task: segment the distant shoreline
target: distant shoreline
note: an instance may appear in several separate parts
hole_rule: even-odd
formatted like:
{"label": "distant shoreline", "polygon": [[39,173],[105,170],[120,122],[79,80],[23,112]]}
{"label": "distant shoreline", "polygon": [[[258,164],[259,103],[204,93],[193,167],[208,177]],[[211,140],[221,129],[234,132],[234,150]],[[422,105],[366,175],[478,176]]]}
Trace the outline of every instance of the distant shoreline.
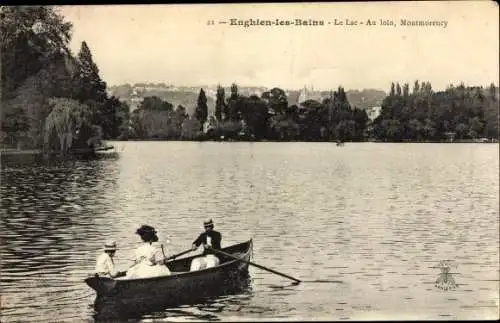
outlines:
{"label": "distant shoreline", "polygon": [[[265,142],[286,143],[290,142],[311,143],[327,143],[336,144],[336,141],[325,141],[317,140],[319,141],[291,140],[272,140],[268,139],[256,140],[228,139],[212,139],[194,140],[172,139],[157,139],[153,138],[139,139],[128,139],[127,140],[113,139],[109,140],[115,142],[123,142],[132,141],[136,142],[145,141],[165,141],[188,142]],[[388,141],[375,140],[355,141],[347,141],[343,142],[344,144],[349,143],[417,143],[421,144],[432,143],[493,143],[499,143],[499,139],[493,139],[485,141],[469,139],[465,139],[463,140],[457,140],[451,141],[447,140],[435,141]]]}
{"label": "distant shoreline", "polygon": [[[46,152],[45,152],[41,149],[22,149],[14,148],[0,147],[0,153],[2,156],[7,155],[41,155],[46,154],[48,153]],[[100,153],[100,150],[93,151],[89,150],[90,151],[76,151],[76,155],[82,154],[95,153]],[[55,155],[59,155],[61,153],[57,151],[50,151],[48,154],[53,156]],[[109,148],[105,150],[114,150],[114,146]]]}
{"label": "distant shoreline", "polygon": [[[255,143],[262,142],[285,143],[324,143],[337,144],[333,141],[308,141],[292,140],[288,141],[266,140],[255,141],[241,140],[176,140],[154,139],[138,139],[120,140],[108,140],[115,142],[151,142],[153,141],[158,142],[162,141],[189,142],[250,142]],[[383,144],[427,144],[431,143],[450,144],[461,144],[465,143],[484,144],[498,144],[500,140],[485,141],[463,140],[456,140],[452,142],[448,141],[404,141],[400,142],[382,141],[360,141],[344,142],[344,144],[368,143]],[[40,149],[23,149],[0,147],[0,153],[2,156],[15,155],[37,155],[45,153]],[[56,152],[51,152],[51,154],[59,154]]]}

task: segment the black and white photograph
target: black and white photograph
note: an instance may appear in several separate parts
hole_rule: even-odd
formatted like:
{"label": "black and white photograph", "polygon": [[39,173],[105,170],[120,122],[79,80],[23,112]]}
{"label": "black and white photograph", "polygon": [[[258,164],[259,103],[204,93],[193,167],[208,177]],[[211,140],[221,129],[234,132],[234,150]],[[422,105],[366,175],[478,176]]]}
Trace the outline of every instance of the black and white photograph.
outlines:
{"label": "black and white photograph", "polygon": [[374,2],[336,2],[148,4],[8,5],[0,7],[0,125],[0,322],[208,322],[434,320],[498,320],[500,307],[499,8],[495,1],[378,1]]}

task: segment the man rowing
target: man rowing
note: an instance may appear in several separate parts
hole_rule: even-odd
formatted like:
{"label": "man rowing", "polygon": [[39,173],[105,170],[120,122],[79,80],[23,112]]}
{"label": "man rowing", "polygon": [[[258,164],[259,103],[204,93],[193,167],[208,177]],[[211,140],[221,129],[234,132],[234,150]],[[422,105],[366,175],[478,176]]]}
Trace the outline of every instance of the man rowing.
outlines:
{"label": "man rowing", "polygon": [[205,231],[199,235],[197,239],[193,242],[192,249],[194,252],[202,243],[204,247],[204,251],[202,256],[193,259],[190,267],[190,271],[194,271],[214,267],[219,265],[220,261],[218,257],[207,247],[220,250],[221,248],[221,240],[222,238],[220,233],[214,230],[214,225],[211,219],[204,222],[204,227]]}

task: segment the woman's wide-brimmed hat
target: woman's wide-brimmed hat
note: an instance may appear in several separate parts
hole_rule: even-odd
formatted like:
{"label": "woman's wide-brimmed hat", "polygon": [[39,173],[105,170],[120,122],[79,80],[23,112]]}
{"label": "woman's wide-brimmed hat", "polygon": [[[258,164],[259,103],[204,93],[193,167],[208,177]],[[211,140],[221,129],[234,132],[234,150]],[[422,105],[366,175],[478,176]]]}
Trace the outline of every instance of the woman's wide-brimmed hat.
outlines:
{"label": "woman's wide-brimmed hat", "polygon": [[204,227],[206,228],[215,226],[214,225],[212,219],[211,219],[207,221],[204,221]]}
{"label": "woman's wide-brimmed hat", "polygon": [[104,251],[116,251],[117,247],[116,246],[116,242],[114,241],[107,241],[104,246]]}
{"label": "woman's wide-brimmed hat", "polygon": [[141,236],[145,234],[155,234],[157,233],[154,227],[147,225],[143,225],[138,229],[137,229],[136,233]]}

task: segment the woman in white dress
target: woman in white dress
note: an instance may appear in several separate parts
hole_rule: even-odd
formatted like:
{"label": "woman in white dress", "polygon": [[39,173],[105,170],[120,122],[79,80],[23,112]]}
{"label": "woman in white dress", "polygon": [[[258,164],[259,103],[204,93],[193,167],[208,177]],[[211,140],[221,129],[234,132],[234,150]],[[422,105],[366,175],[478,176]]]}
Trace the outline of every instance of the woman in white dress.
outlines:
{"label": "woman in white dress", "polygon": [[125,279],[136,278],[144,278],[170,275],[171,273],[165,263],[165,257],[162,249],[152,243],[159,241],[156,234],[156,230],[152,227],[147,225],[143,225],[135,232],[141,237],[143,244],[135,250],[135,263],[127,272]]}

